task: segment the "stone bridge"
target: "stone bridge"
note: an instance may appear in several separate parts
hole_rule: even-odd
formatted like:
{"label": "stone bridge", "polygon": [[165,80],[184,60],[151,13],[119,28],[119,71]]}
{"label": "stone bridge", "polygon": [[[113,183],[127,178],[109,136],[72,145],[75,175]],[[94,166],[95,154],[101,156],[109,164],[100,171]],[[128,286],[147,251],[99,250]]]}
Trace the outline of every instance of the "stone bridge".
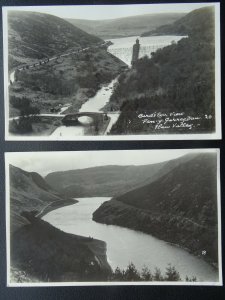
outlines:
{"label": "stone bridge", "polygon": [[76,112],[78,113],[73,113],[65,115],[63,119],[62,118],[62,123],[67,126],[75,126],[81,123],[79,120],[79,118],[84,116],[87,117],[91,118],[94,121],[91,123],[96,124],[104,123],[103,122],[104,120],[108,120],[108,116],[107,113],[103,112]]}

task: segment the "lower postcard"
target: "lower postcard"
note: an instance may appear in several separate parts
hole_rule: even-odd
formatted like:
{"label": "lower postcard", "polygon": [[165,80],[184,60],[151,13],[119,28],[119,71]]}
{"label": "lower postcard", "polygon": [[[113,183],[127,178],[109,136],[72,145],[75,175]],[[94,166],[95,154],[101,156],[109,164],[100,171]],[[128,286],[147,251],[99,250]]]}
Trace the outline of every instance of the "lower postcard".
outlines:
{"label": "lower postcard", "polygon": [[30,286],[111,285],[222,285],[220,182],[220,170],[219,149],[175,149],[171,150],[127,150],[98,151],[41,152],[5,153],[6,177],[7,273],[7,285],[16,287]]}

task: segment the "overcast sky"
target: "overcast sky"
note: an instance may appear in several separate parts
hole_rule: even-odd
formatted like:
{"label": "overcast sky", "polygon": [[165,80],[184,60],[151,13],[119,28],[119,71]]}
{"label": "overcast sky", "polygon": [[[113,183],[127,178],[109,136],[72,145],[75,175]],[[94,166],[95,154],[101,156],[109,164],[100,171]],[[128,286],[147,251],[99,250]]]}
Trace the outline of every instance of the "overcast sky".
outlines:
{"label": "overcast sky", "polygon": [[97,166],[112,165],[145,165],[170,160],[184,155],[189,153],[200,152],[211,152],[216,150],[204,149],[189,150],[183,149],[185,150],[127,150],[93,151],[57,152],[34,152],[6,153],[6,162],[27,171],[32,171],[37,172],[43,176],[55,171],[60,171],[85,168]]}
{"label": "overcast sky", "polygon": [[211,6],[213,3],[187,3],[185,4],[147,4],[117,5],[91,5],[69,6],[37,6],[33,7],[29,6],[11,7],[7,9],[19,10],[23,10],[34,11],[52,14],[62,18],[86,19],[93,20],[112,19],[130,16],[148,14],[163,13],[180,12],[187,13],[195,9],[206,6]]}

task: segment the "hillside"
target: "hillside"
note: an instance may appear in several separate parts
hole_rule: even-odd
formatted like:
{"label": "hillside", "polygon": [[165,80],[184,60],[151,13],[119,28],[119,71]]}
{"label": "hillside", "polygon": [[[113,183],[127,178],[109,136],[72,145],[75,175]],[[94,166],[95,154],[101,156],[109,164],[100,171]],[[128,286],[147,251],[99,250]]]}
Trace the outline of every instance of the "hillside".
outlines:
{"label": "hillside", "polygon": [[[193,36],[200,32],[204,37],[209,39],[213,37],[214,22],[214,18],[212,17],[212,13],[213,7],[206,7],[198,9],[197,9],[182,17],[171,24],[161,26],[153,30],[142,34],[142,36],[165,35],[178,35],[185,36],[183,35]],[[211,36],[208,36],[209,32],[208,33],[208,28],[212,29]]]}
{"label": "hillside", "polygon": [[66,19],[67,21],[76,26],[89,33],[99,37],[103,39],[108,39],[140,35],[144,32],[148,30],[153,30],[159,26],[172,23],[183,16],[183,13],[160,13],[158,14],[147,14],[121,18],[104,20],[94,20],[72,19]]}
{"label": "hillside", "polygon": [[158,163],[160,164],[145,166],[110,166],[96,167],[78,170],[72,170],[61,172],[56,172],[48,174],[45,178],[46,182],[55,189],[56,189],[61,193],[65,195],[73,197],[104,196],[113,196],[122,192],[124,192],[143,182],[146,178],[154,176],[164,163]]}
{"label": "hillside", "polygon": [[41,219],[43,215],[54,209],[67,205],[75,204],[77,201],[72,199],[66,198],[53,190],[39,174],[34,172],[27,172],[11,165],[10,168],[10,231],[11,277],[13,282],[30,282],[32,277],[32,282],[47,281],[84,281],[105,280],[111,271],[107,261],[106,252],[106,245],[104,242],[97,240],[65,233],[55,228]]}
{"label": "hillside", "polygon": [[[165,162],[148,165],[136,166],[110,166],[95,167],[77,170],[71,170],[59,172],[55,172],[48,174],[45,178],[46,182],[56,190],[68,197],[98,197],[96,196],[106,197],[119,195],[133,189],[145,184],[151,182],[166,172],[176,167],[180,160],[172,160],[168,162],[166,160]],[[188,155],[182,158],[188,160],[192,157]]]}
{"label": "hillside", "polygon": [[[8,34],[9,48],[8,46],[9,58],[8,66],[10,78],[9,93],[9,116],[12,117],[43,113],[49,113],[59,105],[69,107],[67,113],[77,112],[82,105],[91,97],[95,95],[102,85],[107,84],[118,75],[127,65],[106,51],[106,47],[99,47],[104,42],[99,38],[85,32],[66,21],[58,17],[52,15],[40,13],[17,11],[9,11],[8,16],[8,21],[9,25]],[[14,134],[49,135],[53,132],[55,128],[61,124],[61,118],[40,118],[24,119],[19,122],[10,122],[9,131]],[[15,80],[11,80],[12,73]]]}
{"label": "hillside", "polygon": [[203,258],[215,265],[217,264],[218,255],[217,224],[217,165],[216,154],[209,153],[194,155],[191,160],[187,161],[180,159],[179,165],[149,184],[116,197],[109,201],[104,203],[94,212],[93,217],[94,220],[101,223],[118,225],[145,232],[164,240],[178,245],[201,257],[203,249],[207,252]]}
{"label": "hillside", "polygon": [[91,44],[95,44],[102,41],[99,38],[92,36],[62,19],[53,15],[26,11],[8,11],[8,39],[9,61],[9,69],[27,61],[31,59],[39,59],[47,57],[51,57],[55,55],[60,54],[70,49],[75,49],[79,47],[86,47]]}
{"label": "hillside", "polygon": [[15,274],[26,274],[24,282],[29,281],[31,277],[34,281],[45,282],[51,282],[102,281],[106,280],[112,269],[107,262],[106,251],[106,244],[102,241],[88,238],[66,233],[52,226],[43,220],[34,218],[30,224],[22,227],[11,236],[11,266],[20,272],[13,272],[12,274],[14,281],[22,282],[20,276]]}
{"label": "hillside", "polygon": [[[179,24],[189,24],[188,31],[189,37],[181,39],[178,43],[172,43],[171,45],[158,50],[151,55],[151,58],[145,57],[138,60],[132,69],[119,77],[119,83],[110,99],[108,109],[115,110],[120,109],[122,113],[114,127],[112,129],[111,134],[125,134],[184,133],[194,133],[213,132],[215,129],[215,48],[214,25],[214,11],[210,6],[209,8],[194,11],[188,14],[183,18],[179,20]],[[138,118],[138,114],[150,114],[156,112],[161,112],[165,114],[172,112],[182,112],[185,116],[202,117],[201,123],[192,122],[192,130],[184,126],[179,127],[165,128],[157,130],[155,124],[147,123],[143,123],[142,119]],[[211,115],[211,120],[205,120],[203,115]]]}
{"label": "hillside", "polygon": [[61,205],[62,206],[69,204],[76,203],[76,201],[72,199],[66,198],[51,188],[47,183],[38,173],[32,172],[27,172],[19,168],[10,165],[10,201],[11,225],[11,231],[14,231],[25,224],[29,223],[28,220],[21,215],[24,212],[34,211],[38,212],[43,210],[47,206],[53,204],[52,210],[54,207],[53,203],[57,203],[57,207]]}

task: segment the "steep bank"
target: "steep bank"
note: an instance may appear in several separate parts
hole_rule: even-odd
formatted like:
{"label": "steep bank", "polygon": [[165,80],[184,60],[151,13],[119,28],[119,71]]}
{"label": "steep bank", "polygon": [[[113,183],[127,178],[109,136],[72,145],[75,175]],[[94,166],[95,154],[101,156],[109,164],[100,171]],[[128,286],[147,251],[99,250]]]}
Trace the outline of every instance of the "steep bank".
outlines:
{"label": "steep bank", "polygon": [[76,200],[66,197],[65,197],[56,191],[51,187],[47,183],[38,173],[34,172],[27,172],[19,168],[9,165],[10,187],[10,230],[13,232],[17,230],[21,227],[29,223],[27,219],[22,216],[22,212],[33,212],[34,215],[42,211],[43,213],[48,210],[47,208],[51,207],[51,210],[61,206],[68,205],[76,203]]}
{"label": "steep bank", "polygon": [[13,282],[28,282],[33,278],[37,281],[84,281],[105,280],[107,275],[110,271],[106,256],[106,244],[101,241],[65,233],[57,229],[40,219],[45,214],[54,209],[67,205],[76,203],[77,201],[63,196],[50,187],[42,177],[38,173],[32,172],[27,172],[11,165],[9,170],[10,182],[10,254]]}
{"label": "steep bank", "polygon": [[124,194],[104,203],[93,213],[93,219],[97,222],[122,226],[154,235],[156,237],[175,244],[187,249],[192,253],[201,257],[216,266],[218,262],[217,207],[217,188],[216,179],[217,175],[216,160],[216,155],[208,153],[198,155],[189,161],[182,163],[178,166],[153,182],[130,192]]}
{"label": "steep bank", "polygon": [[11,236],[11,265],[27,274],[29,279],[30,276],[44,282],[83,281],[97,281],[106,280],[111,271],[110,267],[107,262],[106,253],[106,246],[105,242],[90,238],[82,237],[62,232],[41,219],[31,217],[30,220],[31,224],[22,227]]}

